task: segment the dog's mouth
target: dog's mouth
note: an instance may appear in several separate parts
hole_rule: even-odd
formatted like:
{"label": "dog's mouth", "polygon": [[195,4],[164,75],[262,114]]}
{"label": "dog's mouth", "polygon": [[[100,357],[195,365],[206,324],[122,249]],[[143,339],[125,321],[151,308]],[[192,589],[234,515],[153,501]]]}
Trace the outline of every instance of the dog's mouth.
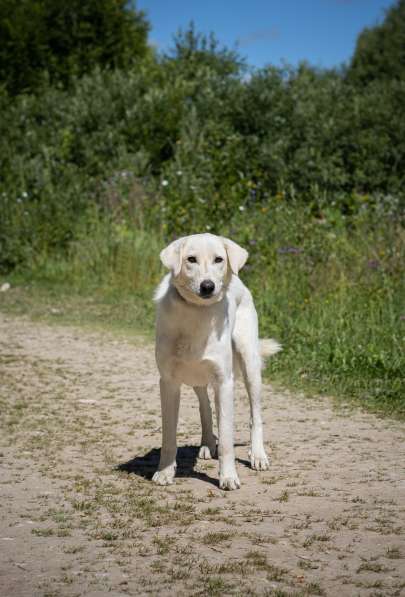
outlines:
{"label": "dog's mouth", "polygon": [[181,298],[187,302],[201,305],[203,304],[208,306],[222,299],[222,293],[217,287],[215,292],[206,293],[202,293],[200,289],[197,291],[188,287],[177,285],[176,284],[176,288]]}

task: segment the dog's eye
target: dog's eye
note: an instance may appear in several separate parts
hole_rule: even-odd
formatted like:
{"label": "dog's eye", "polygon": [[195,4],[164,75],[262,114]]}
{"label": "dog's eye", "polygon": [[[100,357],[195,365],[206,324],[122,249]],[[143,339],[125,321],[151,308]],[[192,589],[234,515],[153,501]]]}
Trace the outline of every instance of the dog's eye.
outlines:
{"label": "dog's eye", "polygon": [[197,263],[197,261],[196,257],[192,256],[189,256],[187,259],[188,262],[191,263]]}
{"label": "dog's eye", "polygon": [[214,262],[217,263],[222,263],[224,261],[222,257],[219,256],[215,258]]}

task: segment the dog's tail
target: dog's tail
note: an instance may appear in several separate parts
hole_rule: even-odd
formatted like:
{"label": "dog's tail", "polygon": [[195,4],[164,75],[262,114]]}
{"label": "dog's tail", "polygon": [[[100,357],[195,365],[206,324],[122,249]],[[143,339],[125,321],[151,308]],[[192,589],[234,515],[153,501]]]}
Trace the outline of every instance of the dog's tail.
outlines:
{"label": "dog's tail", "polygon": [[263,361],[266,359],[282,350],[282,346],[274,339],[259,339],[260,350],[260,354]]}

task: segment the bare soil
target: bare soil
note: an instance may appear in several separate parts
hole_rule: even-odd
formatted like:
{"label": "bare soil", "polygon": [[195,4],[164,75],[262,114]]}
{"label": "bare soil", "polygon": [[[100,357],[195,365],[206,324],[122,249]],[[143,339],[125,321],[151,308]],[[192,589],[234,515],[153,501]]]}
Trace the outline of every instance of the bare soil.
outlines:
{"label": "bare soil", "polygon": [[0,468],[0,593],[2,597],[165,595],[300,595],[378,596],[405,595],[405,424],[336,405],[329,399],[310,399],[264,388],[263,399],[267,440],[272,462],[270,471],[258,473],[250,469],[247,459],[249,433],[248,401],[241,386],[236,391],[236,452],[242,489],[225,493],[218,488],[217,462],[197,460],[200,432],[197,398],[186,388],[183,393],[179,427],[178,476],[174,485],[162,489],[149,481],[158,463],[161,424],[157,374],[151,345],[103,333],[45,324],[0,314]]}

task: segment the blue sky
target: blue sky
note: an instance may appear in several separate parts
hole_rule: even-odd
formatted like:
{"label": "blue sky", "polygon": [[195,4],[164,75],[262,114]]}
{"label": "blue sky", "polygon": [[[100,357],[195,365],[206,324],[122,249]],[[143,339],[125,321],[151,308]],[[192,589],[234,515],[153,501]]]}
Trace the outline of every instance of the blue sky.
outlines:
{"label": "blue sky", "polygon": [[149,38],[160,50],[168,50],[172,45],[173,35],[181,26],[184,30],[192,19],[195,23],[197,31],[205,33],[214,32],[221,43],[233,50],[238,43],[238,49],[250,65],[260,67],[270,63],[279,65],[284,60],[294,65],[305,59],[315,66],[326,67],[335,66],[349,60],[354,50],[357,35],[365,26],[372,26],[383,19],[385,10],[393,4],[393,0],[227,0],[138,0],[137,7],[145,11],[152,27]]}

